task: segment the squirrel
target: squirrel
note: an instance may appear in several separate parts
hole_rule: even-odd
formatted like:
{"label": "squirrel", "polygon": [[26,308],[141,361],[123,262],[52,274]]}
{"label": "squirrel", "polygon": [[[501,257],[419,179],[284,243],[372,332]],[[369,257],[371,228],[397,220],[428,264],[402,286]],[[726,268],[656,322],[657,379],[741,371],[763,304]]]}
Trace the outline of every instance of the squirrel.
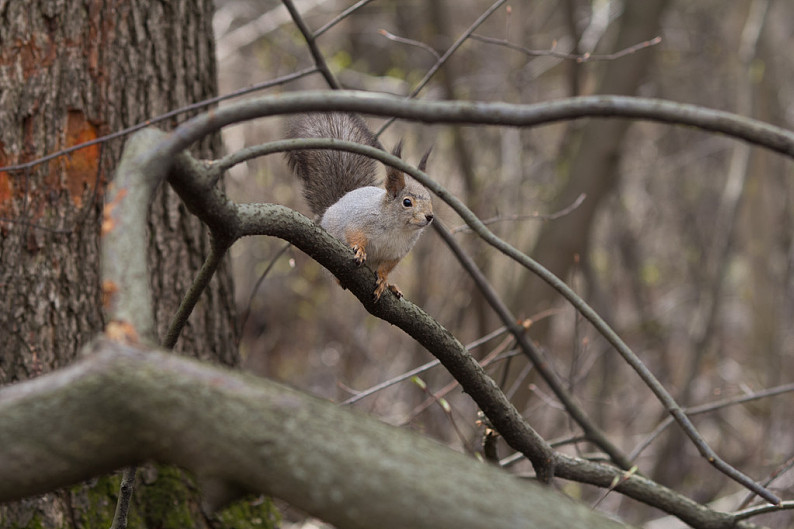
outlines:
{"label": "squirrel", "polygon": [[[422,232],[434,219],[431,197],[426,188],[397,169],[387,166],[385,187],[378,187],[376,175],[377,163],[372,159],[361,155],[339,150],[295,150],[287,153],[288,165],[302,182],[304,196],[312,211],[320,217],[320,225],[332,235],[348,245],[353,250],[355,263],[360,265],[366,261],[375,271],[377,278],[374,300],[378,301],[387,288],[399,298],[403,295],[396,286],[387,282],[388,275],[413,246]],[[330,138],[355,142],[383,149],[381,144],[359,115],[350,113],[329,112],[300,114],[288,122],[287,136],[291,138]],[[423,156],[418,168],[424,171],[430,151]],[[400,158],[402,141],[391,152]]]}

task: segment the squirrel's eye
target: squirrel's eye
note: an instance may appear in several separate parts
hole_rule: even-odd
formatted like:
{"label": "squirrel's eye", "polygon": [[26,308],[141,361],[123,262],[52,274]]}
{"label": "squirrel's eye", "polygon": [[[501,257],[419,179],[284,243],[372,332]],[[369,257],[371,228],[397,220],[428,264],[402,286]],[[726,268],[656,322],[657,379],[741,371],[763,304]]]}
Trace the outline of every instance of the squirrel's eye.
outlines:
{"label": "squirrel's eye", "polygon": [[409,198],[405,198],[403,201],[403,206],[406,207],[412,207],[413,204],[411,199]]}

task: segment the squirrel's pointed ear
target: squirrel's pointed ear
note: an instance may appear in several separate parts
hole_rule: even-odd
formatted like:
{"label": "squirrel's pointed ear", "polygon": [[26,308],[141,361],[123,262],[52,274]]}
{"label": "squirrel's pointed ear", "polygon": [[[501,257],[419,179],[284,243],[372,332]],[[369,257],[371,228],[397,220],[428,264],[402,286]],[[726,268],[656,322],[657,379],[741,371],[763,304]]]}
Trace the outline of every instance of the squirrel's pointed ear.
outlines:
{"label": "squirrel's pointed ear", "polygon": [[[386,185],[386,190],[392,197],[396,197],[405,187],[405,180],[404,173],[395,168],[390,166],[386,166],[386,172],[387,176]],[[393,155],[399,158],[401,157],[402,143],[401,139],[394,148],[392,152]]]}
{"label": "squirrel's pointed ear", "polygon": [[425,153],[419,163],[418,167],[417,167],[420,171],[425,172],[428,159],[432,151],[433,147],[432,145]]}
{"label": "squirrel's pointed ear", "polygon": [[391,154],[399,158],[401,158],[401,153],[403,141],[402,138],[395,146],[393,149]]}

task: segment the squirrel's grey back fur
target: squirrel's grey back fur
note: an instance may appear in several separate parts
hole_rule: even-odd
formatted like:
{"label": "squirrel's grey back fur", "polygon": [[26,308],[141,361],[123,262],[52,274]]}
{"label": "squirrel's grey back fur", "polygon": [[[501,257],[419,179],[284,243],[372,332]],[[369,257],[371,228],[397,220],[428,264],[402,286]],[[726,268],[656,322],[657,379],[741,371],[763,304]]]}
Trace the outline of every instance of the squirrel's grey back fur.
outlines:
{"label": "squirrel's grey back fur", "polygon": [[[296,150],[287,153],[288,163],[293,172],[302,180],[305,198],[314,213],[322,216],[328,208],[350,191],[362,187],[376,185],[377,164],[374,159],[348,152],[335,150]],[[298,115],[289,122],[286,135],[291,138],[332,138],[360,143],[382,149],[380,143],[360,116],[350,113],[331,112]]]}

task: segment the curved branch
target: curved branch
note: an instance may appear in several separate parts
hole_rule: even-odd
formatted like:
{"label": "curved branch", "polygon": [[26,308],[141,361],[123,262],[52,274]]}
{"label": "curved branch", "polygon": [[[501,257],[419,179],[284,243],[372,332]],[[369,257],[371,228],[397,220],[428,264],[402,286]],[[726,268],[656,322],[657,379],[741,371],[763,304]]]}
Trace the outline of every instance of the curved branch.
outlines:
{"label": "curved branch", "polygon": [[624,527],[549,489],[520,480],[491,465],[480,463],[433,441],[271,381],[210,366],[182,357],[101,339],[90,346],[85,359],[59,371],[0,390],[0,475],[0,501],[8,501],[69,485],[112,470],[148,460],[177,465],[192,471],[203,485],[212,508],[241,490],[274,495],[341,528],[439,528],[592,527],[605,529]]}
{"label": "curved branch", "polygon": [[[749,529],[757,527],[749,522],[740,521],[732,514],[715,511],[643,476],[635,474],[624,481],[625,471],[612,467],[557,453],[555,468],[559,477],[606,488],[612,487],[617,479],[621,481],[614,488],[615,490],[629,497],[660,509],[680,519],[689,525],[696,528],[723,529]],[[767,505],[770,511],[777,510],[777,506]]]}
{"label": "curved branch", "polygon": [[635,119],[690,126],[707,131],[720,133],[743,140],[794,158],[794,133],[758,120],[700,106],[656,99],[625,96],[586,96],[527,105],[500,103],[428,101],[406,100],[390,96],[353,91],[310,91],[271,96],[235,103],[192,118],[176,128],[162,144],[154,156],[174,156],[201,138],[233,123],[274,115],[312,111],[347,111],[433,123],[483,124],[530,127],[562,121],[591,117]]}
{"label": "curved branch", "polygon": [[133,341],[146,340],[154,343],[154,328],[153,303],[149,286],[146,244],[147,238],[147,214],[152,194],[168,167],[166,163],[144,169],[141,161],[155,143],[165,135],[160,131],[150,128],[137,132],[126,145],[114,179],[107,187],[101,225],[102,243],[101,269],[103,305],[109,316],[108,332],[116,337]]}

